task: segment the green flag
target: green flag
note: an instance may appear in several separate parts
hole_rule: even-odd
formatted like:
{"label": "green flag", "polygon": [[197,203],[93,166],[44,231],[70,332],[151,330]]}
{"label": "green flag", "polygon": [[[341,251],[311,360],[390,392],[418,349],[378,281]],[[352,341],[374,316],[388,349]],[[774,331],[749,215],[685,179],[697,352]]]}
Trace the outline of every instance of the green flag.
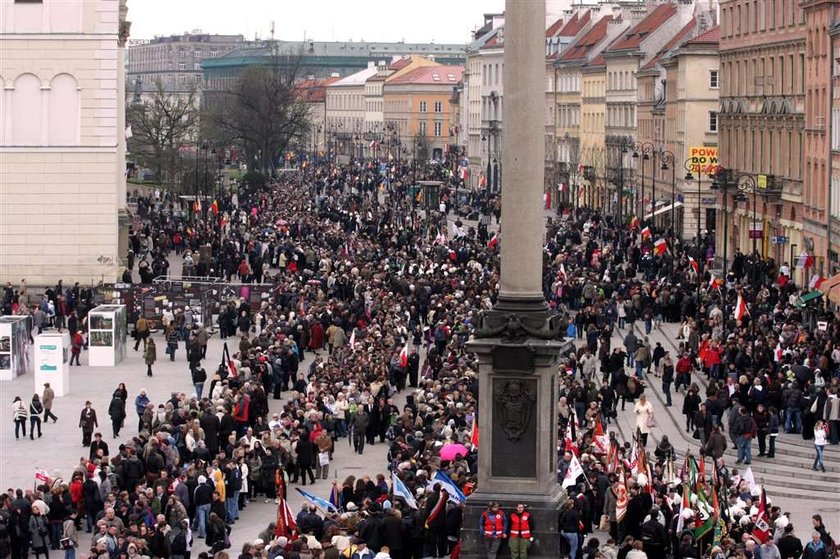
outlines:
{"label": "green flag", "polygon": [[706,498],[703,488],[699,487],[697,495],[697,510],[695,532],[695,541],[699,540],[715,527],[716,520],[712,514],[712,510]]}

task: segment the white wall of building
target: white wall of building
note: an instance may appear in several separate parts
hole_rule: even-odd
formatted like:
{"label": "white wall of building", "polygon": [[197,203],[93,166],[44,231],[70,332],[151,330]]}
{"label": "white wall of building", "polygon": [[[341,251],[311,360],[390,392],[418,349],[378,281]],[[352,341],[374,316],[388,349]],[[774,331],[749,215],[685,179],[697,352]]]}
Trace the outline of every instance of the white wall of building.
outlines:
{"label": "white wall of building", "polygon": [[54,284],[59,277],[68,282],[114,281],[119,273],[120,245],[118,214],[125,209],[124,66],[124,38],[120,39],[121,21],[125,14],[125,0],[46,0],[42,3],[16,3],[12,0],[0,0],[0,195],[0,280],[17,282],[24,277],[31,285]]}

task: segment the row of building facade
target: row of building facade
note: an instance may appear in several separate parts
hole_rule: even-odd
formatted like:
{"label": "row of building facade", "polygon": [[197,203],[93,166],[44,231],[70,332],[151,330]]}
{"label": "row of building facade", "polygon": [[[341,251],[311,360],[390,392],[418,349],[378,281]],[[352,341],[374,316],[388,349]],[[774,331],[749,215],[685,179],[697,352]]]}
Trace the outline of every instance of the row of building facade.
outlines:
{"label": "row of building facade", "polygon": [[[688,242],[714,234],[718,265],[726,247],[730,259],[737,249],[792,263],[804,252],[814,257],[814,272],[824,274],[836,272],[840,242],[840,94],[834,90],[840,74],[840,11],[836,0],[651,0],[635,2],[594,2],[569,5],[558,19],[546,18],[545,114],[546,191],[554,203],[587,204],[628,220],[633,215],[665,228],[671,227]],[[503,149],[503,114],[504,14],[489,14],[468,48],[458,116],[461,142],[470,162],[470,185],[495,184],[493,177]],[[728,170],[726,180],[713,181],[710,172],[719,166]]]}

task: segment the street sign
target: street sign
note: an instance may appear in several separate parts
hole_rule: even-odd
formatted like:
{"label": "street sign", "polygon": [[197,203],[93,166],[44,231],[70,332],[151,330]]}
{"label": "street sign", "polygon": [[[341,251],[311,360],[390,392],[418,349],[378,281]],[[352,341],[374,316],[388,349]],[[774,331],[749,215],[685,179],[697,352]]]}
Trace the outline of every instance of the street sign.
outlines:
{"label": "street sign", "polygon": [[781,245],[786,244],[789,242],[789,238],[785,236],[772,236],[771,239],[771,243],[777,245]]}

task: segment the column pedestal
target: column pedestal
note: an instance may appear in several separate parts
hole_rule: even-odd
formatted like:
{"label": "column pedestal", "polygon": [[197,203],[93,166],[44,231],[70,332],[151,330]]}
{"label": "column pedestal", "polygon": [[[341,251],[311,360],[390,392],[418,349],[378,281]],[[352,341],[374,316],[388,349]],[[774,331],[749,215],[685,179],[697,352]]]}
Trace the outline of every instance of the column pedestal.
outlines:
{"label": "column pedestal", "polygon": [[[558,516],[560,506],[565,499],[565,492],[556,481],[557,443],[557,378],[556,365],[559,354],[570,348],[572,343],[529,337],[518,340],[499,338],[478,338],[468,343],[469,349],[478,356],[480,396],[478,423],[481,435],[478,459],[478,490],[467,499],[462,537],[462,557],[470,559],[486,558],[484,541],[479,530],[479,520],[489,501],[498,501],[508,515],[520,501],[527,505],[534,521],[534,542],[529,551],[530,558],[556,557],[559,549]],[[510,553],[504,545],[498,556],[505,557]]]}

